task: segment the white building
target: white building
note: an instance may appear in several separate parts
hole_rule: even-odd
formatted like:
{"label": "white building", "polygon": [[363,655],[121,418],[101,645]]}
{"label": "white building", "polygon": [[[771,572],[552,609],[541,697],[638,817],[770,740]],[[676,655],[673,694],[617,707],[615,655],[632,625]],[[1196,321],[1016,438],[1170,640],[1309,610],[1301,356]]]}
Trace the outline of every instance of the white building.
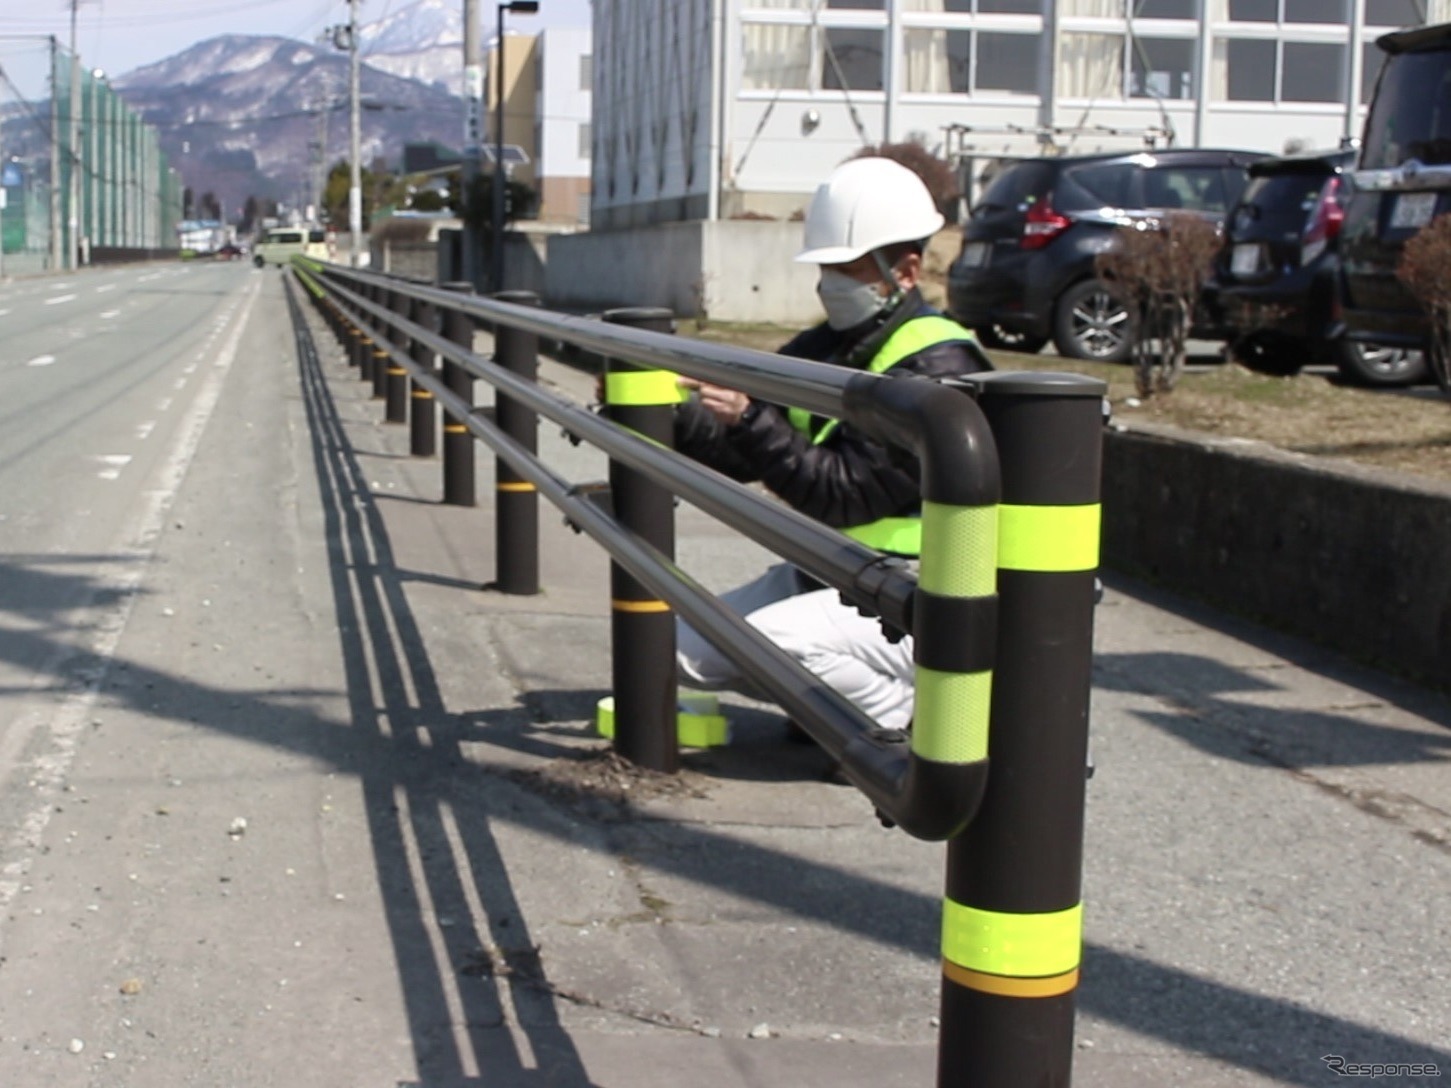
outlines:
{"label": "white building", "polygon": [[537,183],[541,194],[540,219],[553,222],[588,223],[589,219],[592,95],[592,31],[582,28],[549,28],[538,35],[534,46],[537,84],[534,138]]}
{"label": "white building", "polygon": [[1451,20],[1451,0],[595,0],[595,116],[592,221],[596,230],[677,220],[792,215],[830,168],[865,145],[917,137],[941,153],[972,158],[1156,146],[1234,147],[1280,153],[1288,147],[1331,147],[1358,134],[1378,66],[1375,37],[1398,26]]}

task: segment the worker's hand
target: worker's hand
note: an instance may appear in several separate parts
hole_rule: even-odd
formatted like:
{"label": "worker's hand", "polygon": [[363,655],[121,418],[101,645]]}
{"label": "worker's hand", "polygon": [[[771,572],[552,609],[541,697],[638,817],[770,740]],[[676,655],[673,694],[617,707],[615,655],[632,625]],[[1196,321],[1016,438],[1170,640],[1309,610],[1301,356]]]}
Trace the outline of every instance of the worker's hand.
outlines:
{"label": "worker's hand", "polygon": [[678,384],[685,389],[697,391],[701,405],[727,427],[737,425],[750,403],[750,397],[742,392],[681,376],[678,380]]}

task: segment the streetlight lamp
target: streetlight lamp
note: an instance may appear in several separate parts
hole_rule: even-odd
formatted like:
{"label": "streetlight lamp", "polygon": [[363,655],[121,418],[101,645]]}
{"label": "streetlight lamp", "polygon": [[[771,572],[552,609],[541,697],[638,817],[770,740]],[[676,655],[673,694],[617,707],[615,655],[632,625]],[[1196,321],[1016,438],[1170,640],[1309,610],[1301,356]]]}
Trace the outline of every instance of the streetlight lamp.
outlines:
{"label": "streetlight lamp", "polygon": [[536,14],[539,7],[538,0],[509,0],[497,4],[496,85],[496,103],[494,171],[492,189],[492,230],[491,243],[492,285],[495,292],[503,289],[504,269],[503,241],[506,174],[504,163],[504,103],[505,99],[504,68],[504,13]]}

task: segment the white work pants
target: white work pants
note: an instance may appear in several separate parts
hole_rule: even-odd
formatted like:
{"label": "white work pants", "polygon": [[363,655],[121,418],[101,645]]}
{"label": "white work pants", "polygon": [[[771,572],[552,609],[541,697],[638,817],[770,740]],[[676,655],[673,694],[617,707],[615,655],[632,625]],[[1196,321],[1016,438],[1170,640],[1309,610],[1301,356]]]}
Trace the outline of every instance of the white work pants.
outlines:
{"label": "white work pants", "polygon": [[[885,728],[904,729],[912,718],[914,687],[911,637],[894,644],[886,639],[877,620],[861,616],[854,608],[844,605],[835,589],[802,590],[797,571],[787,563],[771,567],[758,578],[722,595],[720,599],[768,638]],[[682,685],[705,690],[734,690],[755,698],[762,697],[731,661],[685,623],[677,620],[677,663]]]}

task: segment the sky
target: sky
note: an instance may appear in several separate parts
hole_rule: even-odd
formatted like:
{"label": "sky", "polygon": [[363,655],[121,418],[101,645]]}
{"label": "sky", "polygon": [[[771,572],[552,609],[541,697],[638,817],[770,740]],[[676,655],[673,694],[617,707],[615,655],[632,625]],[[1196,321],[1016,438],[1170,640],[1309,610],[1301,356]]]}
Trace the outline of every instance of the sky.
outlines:
{"label": "sky", "polygon": [[[347,21],[346,0],[80,0],[76,15],[76,44],[83,64],[115,76],[175,54],[198,42],[223,34],[280,35],[314,43],[324,28]],[[45,97],[46,43],[40,39],[53,34],[63,46],[70,42],[71,0],[0,0],[0,64],[28,97]],[[589,0],[540,0],[538,15],[511,17],[509,25],[516,29],[590,25]],[[413,0],[361,0],[358,19],[365,24],[407,7]],[[479,0],[483,39],[488,40],[496,13],[496,0]],[[9,101],[10,89],[0,83],[0,101]]]}

